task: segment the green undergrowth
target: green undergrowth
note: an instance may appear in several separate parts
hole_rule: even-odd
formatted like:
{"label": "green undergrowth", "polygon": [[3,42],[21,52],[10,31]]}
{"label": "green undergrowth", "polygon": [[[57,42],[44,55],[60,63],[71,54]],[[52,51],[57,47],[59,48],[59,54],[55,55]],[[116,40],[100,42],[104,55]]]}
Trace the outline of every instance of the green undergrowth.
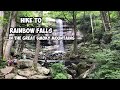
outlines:
{"label": "green undergrowth", "polygon": [[7,62],[4,58],[0,60],[0,69],[5,67],[7,64]]}
{"label": "green undergrowth", "polygon": [[65,66],[61,63],[54,63],[56,64],[52,64],[51,69],[51,74],[54,80],[55,79],[68,79],[67,72],[65,69]]}
{"label": "green undergrowth", "polygon": [[90,78],[99,79],[116,79],[120,78],[120,55],[119,51],[107,49],[103,49],[103,51],[95,52],[97,53],[92,54],[92,56],[96,61],[98,64],[98,65],[95,70],[90,76]]}
{"label": "green undergrowth", "polygon": [[101,47],[101,45],[96,44],[93,44],[89,45],[85,46],[85,45],[80,47],[79,52],[81,55],[85,55],[87,58],[86,57],[87,61],[92,61],[93,63],[97,63],[97,65],[95,69],[96,70],[93,70],[91,74],[89,74],[88,78],[93,79],[119,79],[120,77],[120,52],[119,50],[115,50],[111,49],[113,50],[110,49],[110,45],[105,45],[105,47]]}

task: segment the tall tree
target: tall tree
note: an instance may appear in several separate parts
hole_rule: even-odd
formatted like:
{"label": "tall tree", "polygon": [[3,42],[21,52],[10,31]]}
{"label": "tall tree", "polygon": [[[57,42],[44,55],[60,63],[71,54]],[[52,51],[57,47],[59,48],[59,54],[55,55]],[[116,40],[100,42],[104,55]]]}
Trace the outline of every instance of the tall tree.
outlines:
{"label": "tall tree", "polygon": [[93,23],[92,14],[90,14],[90,19],[91,23],[92,33],[93,41],[94,39],[94,30]]}
{"label": "tall tree", "polygon": [[[40,40],[37,40],[36,43],[36,47],[34,61],[33,59],[34,65],[34,69],[37,70],[37,65],[38,59],[40,48]],[[41,36],[39,35],[41,34],[37,34],[37,37]]]}
{"label": "tall tree", "polygon": [[0,20],[2,23],[0,23],[0,57],[1,59],[3,55],[3,51],[2,53],[3,50],[2,51],[3,42],[3,36],[2,38],[3,30],[3,19],[4,15],[4,11],[0,11]]}
{"label": "tall tree", "polygon": [[4,39],[3,50],[3,54],[5,52],[5,48],[8,40],[9,34],[9,30],[11,23],[12,15],[12,11],[10,11],[8,24],[7,25],[7,30],[4,37]]}
{"label": "tall tree", "polygon": [[[37,70],[37,65],[38,59],[40,48],[40,40],[37,40],[36,43],[36,47],[34,61],[33,59],[34,65],[34,69]],[[39,14],[41,15],[38,15],[42,17],[43,15],[43,11],[40,11]],[[37,37],[41,36],[39,35],[41,34],[37,34]]]}
{"label": "tall tree", "polygon": [[108,19],[110,30],[111,28],[111,22],[110,11],[108,11]]}
{"label": "tall tree", "polygon": [[24,40],[16,40],[15,46],[16,44],[15,53],[15,54],[19,54],[18,55],[22,52],[24,47],[25,47],[25,43]]}
{"label": "tall tree", "polygon": [[[6,60],[8,59],[10,55],[10,51],[14,40],[13,39],[9,39],[7,42],[5,49],[4,56]],[[13,11],[12,14],[11,25],[9,26],[13,27],[16,27],[16,21],[17,11]],[[15,35],[13,34],[9,34],[9,37],[13,37]]]}
{"label": "tall tree", "polygon": [[[83,20],[83,24],[85,24],[85,21],[86,11],[84,11]],[[83,38],[84,40],[84,45],[85,43],[85,39],[86,35],[85,33]]]}
{"label": "tall tree", "polygon": [[106,31],[110,31],[111,27],[110,24],[110,20],[108,15],[108,11],[100,11],[101,16],[105,30]]}
{"label": "tall tree", "polygon": [[77,55],[78,54],[77,47],[77,34],[76,36],[77,31],[76,18],[76,14],[77,12],[76,11],[72,11],[73,20],[73,24],[74,34],[74,39],[75,37],[74,42],[74,54]]}

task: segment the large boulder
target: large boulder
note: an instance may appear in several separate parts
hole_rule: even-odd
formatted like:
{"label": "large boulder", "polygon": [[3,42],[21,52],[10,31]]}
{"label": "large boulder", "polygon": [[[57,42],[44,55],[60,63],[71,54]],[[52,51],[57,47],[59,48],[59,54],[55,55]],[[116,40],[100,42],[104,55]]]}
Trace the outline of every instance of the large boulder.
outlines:
{"label": "large boulder", "polygon": [[14,73],[10,73],[10,74],[5,75],[5,79],[12,79],[16,76],[15,75]]}
{"label": "large boulder", "polygon": [[39,73],[43,75],[46,75],[50,73],[50,69],[48,69],[44,67],[37,67]]}
{"label": "large boulder", "polygon": [[28,78],[18,75],[17,75],[13,78],[16,79],[26,79]]}
{"label": "large boulder", "polygon": [[34,75],[29,78],[30,79],[50,79],[51,77],[52,76],[48,76],[38,75]]}
{"label": "large boulder", "polygon": [[25,68],[28,68],[33,66],[33,61],[31,60],[24,60],[22,59],[18,61],[18,65],[16,66],[19,68],[23,68],[21,69]]}
{"label": "large boulder", "polygon": [[15,69],[15,67],[8,67],[1,69],[1,73],[5,75],[10,73],[14,73]]}
{"label": "large boulder", "polygon": [[29,69],[25,69],[23,70],[18,70],[18,75],[25,76],[25,77],[29,77],[36,74],[37,72]]}

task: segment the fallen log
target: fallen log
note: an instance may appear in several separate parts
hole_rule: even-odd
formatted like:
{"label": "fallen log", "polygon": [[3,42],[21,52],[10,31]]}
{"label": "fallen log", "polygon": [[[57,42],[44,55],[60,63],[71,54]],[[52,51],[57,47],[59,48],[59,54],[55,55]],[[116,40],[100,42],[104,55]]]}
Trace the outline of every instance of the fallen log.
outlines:
{"label": "fallen log", "polygon": [[93,64],[90,69],[89,69],[80,75],[79,77],[84,79],[85,78],[96,68],[96,64]]}

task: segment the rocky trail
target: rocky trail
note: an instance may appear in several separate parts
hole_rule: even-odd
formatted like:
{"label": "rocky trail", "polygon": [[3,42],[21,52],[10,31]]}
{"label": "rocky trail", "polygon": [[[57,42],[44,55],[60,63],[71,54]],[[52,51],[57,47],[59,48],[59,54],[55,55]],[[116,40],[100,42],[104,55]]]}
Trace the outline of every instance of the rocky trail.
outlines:
{"label": "rocky trail", "polygon": [[44,67],[42,67],[38,64],[37,68],[38,70],[39,71],[35,71],[32,67],[33,62],[31,60],[25,61],[21,61],[23,60],[19,61],[18,65],[16,66],[18,67],[11,66],[7,66],[4,68],[0,70],[0,78],[3,79],[51,79],[51,76],[49,75],[50,73],[50,69],[48,69]]}
{"label": "rocky trail", "polygon": [[[7,66],[4,68],[0,69],[0,79],[53,79],[51,73],[51,67],[46,67],[43,65],[42,67],[42,65],[38,63],[37,66],[37,70],[36,72],[33,68],[33,61],[31,60],[19,60],[19,62],[17,66],[16,67],[14,66]],[[68,79],[73,79],[86,78],[91,71],[95,69],[95,64],[91,64],[81,63],[80,62],[77,64],[70,62],[68,63],[67,61],[67,66],[66,64],[64,69],[67,71]]]}

